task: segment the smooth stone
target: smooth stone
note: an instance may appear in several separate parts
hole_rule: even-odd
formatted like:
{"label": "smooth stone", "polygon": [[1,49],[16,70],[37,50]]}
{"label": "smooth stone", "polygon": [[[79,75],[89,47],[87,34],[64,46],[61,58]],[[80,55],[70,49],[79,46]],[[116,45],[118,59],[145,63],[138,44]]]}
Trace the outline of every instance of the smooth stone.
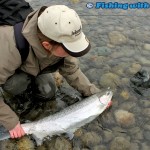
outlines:
{"label": "smooth stone", "polygon": [[150,141],[150,131],[145,131],[144,134],[145,139],[149,141]]}
{"label": "smooth stone", "polygon": [[72,150],[72,146],[70,142],[70,141],[63,137],[57,137],[57,138],[48,142],[48,140],[46,144],[46,145],[48,149],[49,150]]}
{"label": "smooth stone", "polygon": [[126,139],[122,137],[117,137],[111,142],[110,146],[110,150],[130,150],[131,145],[129,141]]}
{"label": "smooth stone", "polygon": [[150,144],[146,142],[142,143],[141,144],[141,150],[150,150]]}
{"label": "smooth stone", "polygon": [[31,140],[26,136],[25,136],[20,139],[19,140],[17,143],[17,149],[20,150],[34,150],[35,148],[34,142]]}
{"label": "smooth stone", "polygon": [[131,143],[131,150],[140,150],[140,147],[138,143]]}
{"label": "smooth stone", "polygon": [[121,32],[117,31],[113,31],[109,33],[108,36],[111,44],[116,45],[121,45],[126,43],[127,41],[127,39]]}
{"label": "smooth stone", "polygon": [[146,50],[150,50],[150,44],[144,44],[144,49]]}
{"label": "smooth stone", "polygon": [[103,140],[105,140],[103,141],[107,143],[111,141],[112,141],[113,137],[113,133],[109,131],[103,131],[104,136]]}
{"label": "smooth stone", "polygon": [[134,114],[124,110],[118,110],[116,111],[115,112],[115,118],[118,123],[119,124],[124,127],[129,127],[135,124],[135,119]]}
{"label": "smooth stone", "polygon": [[92,149],[95,150],[107,150],[107,148],[103,145],[98,145],[100,146],[96,146]]}
{"label": "smooth stone", "polygon": [[143,140],[144,138],[143,133],[139,127],[135,127],[131,129],[130,130],[130,131],[132,139],[137,140]]}
{"label": "smooth stone", "polygon": [[125,100],[128,100],[130,96],[129,92],[125,90],[124,90],[120,93],[121,97]]}
{"label": "smooth stone", "polygon": [[150,117],[150,108],[145,108],[142,113],[144,116]]}
{"label": "smooth stone", "polygon": [[115,88],[120,85],[121,85],[121,81],[118,75],[111,73],[105,73],[107,74],[103,74],[100,79],[100,83],[99,81],[100,85],[102,85],[104,87],[109,88],[107,87]]}
{"label": "smooth stone", "polygon": [[97,145],[97,144],[101,143],[102,139],[102,137],[94,132],[88,132],[84,134],[81,138],[81,139],[83,142],[85,146]]}
{"label": "smooth stone", "polygon": [[140,100],[140,103],[143,107],[147,108],[145,107],[150,107],[150,103],[149,99],[145,99],[147,100]]}

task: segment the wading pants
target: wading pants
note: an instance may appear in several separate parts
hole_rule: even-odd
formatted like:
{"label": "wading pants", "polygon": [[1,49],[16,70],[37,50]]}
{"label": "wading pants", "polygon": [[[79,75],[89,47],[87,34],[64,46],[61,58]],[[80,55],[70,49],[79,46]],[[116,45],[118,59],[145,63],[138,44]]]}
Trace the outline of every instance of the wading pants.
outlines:
{"label": "wading pants", "polygon": [[18,71],[6,81],[4,85],[2,85],[3,90],[8,93],[13,95],[17,95],[21,94],[27,90],[29,86],[30,85],[33,95],[37,98],[43,100],[49,100],[53,97],[55,96],[56,88],[55,82],[51,74],[52,73],[41,74],[36,77],[34,77],[24,72],[19,70],[20,71]]}

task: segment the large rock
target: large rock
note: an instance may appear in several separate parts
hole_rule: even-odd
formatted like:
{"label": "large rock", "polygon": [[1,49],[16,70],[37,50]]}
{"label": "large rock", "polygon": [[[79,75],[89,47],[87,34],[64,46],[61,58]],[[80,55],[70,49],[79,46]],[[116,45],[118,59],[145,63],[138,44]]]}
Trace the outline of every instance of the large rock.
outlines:
{"label": "large rock", "polygon": [[17,150],[34,150],[35,148],[34,142],[31,140],[26,136],[24,136],[24,137],[20,139],[17,143]]}
{"label": "large rock", "polygon": [[111,150],[130,150],[131,145],[129,141],[122,137],[117,137],[111,142],[110,149]]}
{"label": "large rock", "polygon": [[55,139],[50,141],[50,142],[47,143],[48,150],[72,150],[72,146],[70,142],[66,139],[63,137],[59,137]]}
{"label": "large rock", "polygon": [[100,85],[102,85],[104,87],[109,88],[107,87],[115,88],[116,88],[116,87],[121,85],[121,81],[118,75],[111,73],[105,73],[107,74],[103,74],[100,79]]}
{"label": "large rock", "polygon": [[135,124],[135,119],[134,114],[131,113],[127,111],[123,110],[118,110],[115,112],[115,116],[117,123],[118,121],[118,124],[122,125],[120,126],[128,127]]}
{"label": "large rock", "polygon": [[94,132],[88,132],[84,134],[81,138],[84,144],[84,146],[87,146],[96,145],[100,144],[102,140],[101,136],[100,136]]}
{"label": "large rock", "polygon": [[114,45],[118,45],[125,44],[127,41],[127,39],[121,32],[117,31],[114,31],[110,32],[108,36],[109,36],[110,43]]}

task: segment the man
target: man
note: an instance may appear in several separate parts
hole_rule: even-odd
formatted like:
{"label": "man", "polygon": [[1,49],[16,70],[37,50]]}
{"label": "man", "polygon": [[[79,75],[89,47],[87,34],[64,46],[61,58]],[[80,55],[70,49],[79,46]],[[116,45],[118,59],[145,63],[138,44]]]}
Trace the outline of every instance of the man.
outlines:
{"label": "man", "polygon": [[[26,61],[22,63],[20,54],[16,47],[16,43],[14,39],[14,30],[12,26],[0,26],[0,68],[0,83],[2,86],[3,90],[14,95],[20,94],[26,90],[28,86],[31,82],[31,78],[35,77],[35,87],[32,89],[34,94],[35,95],[42,100],[43,99],[51,99],[55,94],[56,88],[55,83],[50,73],[51,71],[50,67],[54,66],[58,69],[60,74],[65,78],[70,85],[76,89],[85,96],[89,96],[99,91],[99,89],[95,87],[95,85],[91,84],[85,75],[83,74],[78,65],[78,60],[74,57],[79,57],[87,53],[90,49],[90,44],[88,40],[82,31],[82,25],[79,17],[75,11],[63,5],[56,5],[48,7],[43,7],[29,14],[24,23],[23,29],[22,31],[23,35],[30,44],[30,50]],[[8,128],[11,138],[17,138],[22,136],[25,134],[20,124],[19,119],[16,114],[12,111],[8,105],[6,105],[1,96],[0,101],[0,122],[7,130]],[[46,69],[45,74],[43,71]]]}

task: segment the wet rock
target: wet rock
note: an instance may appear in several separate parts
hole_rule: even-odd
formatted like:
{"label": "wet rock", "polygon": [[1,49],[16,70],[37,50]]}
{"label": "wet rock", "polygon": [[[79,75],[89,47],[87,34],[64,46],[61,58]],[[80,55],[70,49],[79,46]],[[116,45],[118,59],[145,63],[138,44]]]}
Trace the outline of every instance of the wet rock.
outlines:
{"label": "wet rock", "polygon": [[47,150],[47,148],[43,145],[39,146],[35,149],[38,150]]}
{"label": "wet rock", "polygon": [[130,96],[129,92],[125,90],[120,93],[120,94],[124,100],[128,100]]}
{"label": "wet rock", "polygon": [[34,150],[35,149],[35,145],[34,145],[33,141],[26,136],[22,137],[17,143],[17,150]]}
{"label": "wet rock", "polygon": [[146,82],[150,79],[149,72],[147,70],[143,69],[142,69],[137,72],[136,73],[133,77],[132,79],[131,77],[131,80],[133,83],[137,83],[136,82],[140,84],[137,84],[141,86],[144,82]]}
{"label": "wet rock", "polygon": [[85,66],[85,62],[84,64],[82,63],[79,64],[81,70],[84,72],[88,70],[89,68],[86,64]]}
{"label": "wet rock", "polygon": [[119,45],[124,44],[127,42],[127,39],[121,32],[117,31],[113,31],[108,34],[109,38],[111,44],[115,45]]}
{"label": "wet rock", "polygon": [[88,132],[84,134],[81,138],[81,140],[82,140],[84,145],[90,147],[92,145],[96,145],[101,143],[102,139],[102,137],[94,132]]}
{"label": "wet rock", "polygon": [[38,109],[33,109],[29,112],[31,113],[29,113],[23,117],[26,119],[29,120],[34,120],[38,118],[43,112],[42,108],[36,108]]}
{"label": "wet rock", "polygon": [[126,71],[130,74],[134,74],[132,75],[136,74],[140,69],[141,71],[142,66],[140,64],[134,63],[133,63],[129,69]]}
{"label": "wet rock", "polygon": [[124,31],[125,30],[124,27],[118,26],[116,26],[115,29],[117,31]]}
{"label": "wet rock", "polygon": [[83,130],[81,129],[77,129],[79,130],[75,131],[74,136],[79,138],[80,137],[82,136],[83,132]]}
{"label": "wet rock", "polygon": [[132,39],[128,40],[128,44],[132,46],[134,46],[136,44],[135,40],[130,40]]}
{"label": "wet rock", "polygon": [[106,73],[105,75],[104,73],[100,79],[100,85],[102,85],[104,87],[109,88],[107,87],[115,88],[120,85],[121,85],[121,81],[118,75],[111,73]]}
{"label": "wet rock", "polygon": [[[103,47],[103,46],[106,46],[106,41],[103,38],[102,39],[101,41],[98,41],[97,46],[99,46],[99,45]],[[103,41],[104,40],[104,41]],[[109,48],[109,47],[108,48]],[[109,50],[110,50],[110,49]],[[107,53],[108,54],[108,53]]]}
{"label": "wet rock", "polygon": [[73,150],[82,150],[78,147],[74,147]]}
{"label": "wet rock", "polygon": [[48,149],[49,150],[72,150],[72,146],[70,142],[66,139],[63,137],[57,137],[56,139],[52,140],[51,141],[46,143],[46,145]]}
{"label": "wet rock", "polygon": [[105,140],[103,141],[107,143],[110,142],[113,138],[113,133],[109,131],[103,131],[104,136],[103,140]]}
{"label": "wet rock", "polygon": [[[101,122],[105,129],[106,128],[108,127],[108,128],[113,125],[116,125],[116,123],[114,119],[113,114],[111,111],[111,107],[110,109],[104,111],[102,115],[98,118],[99,124],[100,125],[102,124],[100,124]],[[114,101],[112,105],[114,106]]]}
{"label": "wet rock", "polygon": [[147,130],[149,130],[150,132],[150,122],[148,122],[148,123],[144,125],[144,129]]}
{"label": "wet rock", "polygon": [[113,45],[109,43],[107,45],[108,48],[115,48],[115,45]]}
{"label": "wet rock", "polygon": [[[83,24],[88,24],[88,21],[83,18],[80,18],[82,23]],[[85,25],[85,26],[86,26],[87,25]]]}
{"label": "wet rock", "polygon": [[87,127],[88,131],[92,131],[97,132],[97,133],[102,131],[102,130],[101,126],[97,120],[92,121],[94,122],[88,124]]}
{"label": "wet rock", "polygon": [[106,60],[107,59],[103,56],[97,56],[93,55],[95,56],[91,56],[90,61],[93,62],[95,67],[98,68],[102,68],[99,66],[103,65],[103,64]]}
{"label": "wet rock", "polygon": [[[120,58],[120,59],[122,59],[122,60],[127,60],[127,61],[124,61],[124,62],[132,61],[129,58],[134,56],[133,56],[135,52],[134,52],[134,50],[131,50],[131,49],[126,49],[126,48],[122,49],[122,51],[115,51],[115,52],[111,53],[111,56],[112,58],[118,58],[118,59]],[[123,61],[122,62],[123,62]]]}
{"label": "wet rock", "polygon": [[79,0],[69,0],[74,3],[79,3],[81,1]]}
{"label": "wet rock", "polygon": [[150,144],[145,142],[143,143],[141,143],[141,150],[149,150],[150,148]]}
{"label": "wet rock", "polygon": [[144,66],[150,66],[150,60],[147,59],[147,58],[140,55],[141,56],[137,55],[136,54],[135,58],[138,62],[139,61],[140,64]]}
{"label": "wet rock", "polygon": [[143,133],[139,127],[135,127],[133,128],[132,128],[129,130],[130,132],[131,137],[132,135],[132,139],[138,140],[142,140],[143,138]]}
{"label": "wet rock", "polygon": [[98,47],[92,52],[96,52],[98,56],[109,56],[107,55],[111,54],[111,49],[107,47],[103,46],[99,47]]}
{"label": "wet rock", "polygon": [[146,50],[150,50],[150,44],[144,44],[144,49]]}
{"label": "wet rock", "polygon": [[150,117],[150,108],[145,108],[143,111],[143,115],[148,116],[146,117]]}
{"label": "wet rock", "polygon": [[150,131],[145,131],[144,134],[145,139],[149,141],[150,141]]}
{"label": "wet rock", "polygon": [[138,105],[134,102],[125,102],[121,104],[120,107],[122,109],[127,111],[131,110],[137,106]]}
{"label": "wet rock", "polygon": [[128,135],[127,134],[127,130],[126,130],[123,128],[117,127],[116,127],[112,128],[112,129],[114,137],[123,137],[127,140],[130,141],[131,139],[132,138]]}
{"label": "wet rock", "polygon": [[140,145],[139,147],[138,143],[131,143],[131,150],[140,150]]}
{"label": "wet rock", "polygon": [[15,140],[7,140],[3,141],[0,141],[0,150],[16,150],[17,148]]}
{"label": "wet rock", "polygon": [[131,146],[129,141],[122,137],[117,137],[111,142],[110,146],[110,150],[130,150],[130,148]]}
{"label": "wet rock", "polygon": [[121,81],[122,85],[127,86],[125,85],[129,85],[130,81],[130,79],[126,78],[122,78]]}
{"label": "wet rock", "polygon": [[150,101],[148,100],[140,100],[140,105],[142,105],[144,107],[150,107]]}
{"label": "wet rock", "polygon": [[124,71],[122,67],[121,69],[121,66],[118,65],[114,67],[113,66],[112,70],[114,73],[120,76],[124,75]]}
{"label": "wet rock", "polygon": [[[126,136],[127,130],[118,126],[116,126],[112,128],[113,133],[116,135],[118,134],[116,133],[121,133],[123,137],[123,135],[125,135],[124,138]],[[119,137],[120,137],[120,136],[119,135]]]}
{"label": "wet rock", "polygon": [[116,59],[123,58],[125,55],[123,51],[118,51],[120,52],[114,52],[111,54],[111,58]]}
{"label": "wet rock", "polygon": [[149,35],[148,34],[140,33],[140,31],[136,30],[131,31],[129,32],[128,37],[134,40],[138,41],[145,42],[149,43],[150,39]]}
{"label": "wet rock", "polygon": [[85,71],[85,74],[91,82],[94,81],[98,81],[98,76],[101,76],[102,73],[101,70],[97,69],[99,70],[91,69],[89,69],[89,71],[88,69],[86,73]]}
{"label": "wet rock", "polygon": [[128,127],[134,125],[135,123],[135,119],[134,114],[131,113],[127,111],[123,110],[119,110],[115,111],[115,118],[118,123],[119,124],[124,127]]}
{"label": "wet rock", "polygon": [[103,145],[98,145],[100,146],[96,146],[92,149],[95,150],[107,150],[107,148]]}

